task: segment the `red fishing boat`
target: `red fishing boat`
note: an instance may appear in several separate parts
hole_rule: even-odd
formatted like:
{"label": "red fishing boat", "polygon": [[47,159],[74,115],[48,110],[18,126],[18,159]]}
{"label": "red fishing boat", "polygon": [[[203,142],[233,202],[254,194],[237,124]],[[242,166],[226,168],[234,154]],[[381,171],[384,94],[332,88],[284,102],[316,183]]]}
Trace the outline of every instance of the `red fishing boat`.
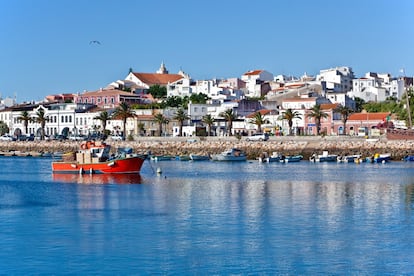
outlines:
{"label": "red fishing boat", "polygon": [[78,152],[63,155],[62,160],[54,161],[52,163],[52,169],[53,173],[103,174],[130,173],[139,173],[144,161],[148,156],[145,154],[138,154],[132,153],[132,149],[128,148],[120,148],[116,154],[111,154],[111,146],[101,142],[88,141],[81,144]]}

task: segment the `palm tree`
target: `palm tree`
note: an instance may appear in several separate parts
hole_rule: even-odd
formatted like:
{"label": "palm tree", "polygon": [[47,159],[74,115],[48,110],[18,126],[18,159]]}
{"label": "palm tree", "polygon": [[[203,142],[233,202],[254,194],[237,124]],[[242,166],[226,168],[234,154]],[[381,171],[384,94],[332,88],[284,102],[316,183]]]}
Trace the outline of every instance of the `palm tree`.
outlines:
{"label": "palm tree", "polygon": [[202,122],[206,124],[207,126],[207,136],[210,136],[211,130],[212,124],[213,126],[215,119],[210,115],[212,114],[207,114],[202,117]]}
{"label": "palm tree", "polygon": [[261,133],[262,131],[261,126],[264,124],[268,123],[268,120],[264,118],[260,111],[257,111],[254,115],[254,116],[249,122],[249,123],[254,124],[258,126],[258,132]]}
{"label": "palm tree", "polygon": [[49,118],[45,115],[45,111],[43,108],[39,108],[37,112],[36,111],[36,116],[34,119],[35,122],[40,124],[41,128],[41,140],[44,140],[45,136],[45,125],[48,120],[49,122]]}
{"label": "palm tree", "polygon": [[180,108],[179,108],[176,113],[173,119],[177,120],[179,123],[179,136],[182,136],[182,131],[183,123],[184,121],[189,119],[190,117],[185,113],[184,109]]}
{"label": "palm tree", "polygon": [[289,131],[289,135],[293,134],[292,133],[293,121],[295,119],[301,119],[301,116],[299,112],[298,111],[294,111],[290,108],[283,112],[282,118],[288,121]]}
{"label": "palm tree", "polygon": [[220,116],[225,118],[224,119],[227,121],[227,125],[228,135],[231,136],[232,136],[232,125],[233,121],[237,118],[236,114],[233,111],[233,109],[228,109],[225,111],[220,113]]}
{"label": "palm tree", "polygon": [[122,102],[115,110],[111,117],[115,118],[122,119],[123,123],[123,133],[122,137],[124,141],[126,137],[126,122],[128,118],[135,117],[135,114],[130,107],[126,102]]}
{"label": "palm tree", "polygon": [[168,122],[168,120],[163,114],[159,113],[155,115],[154,116],[154,122],[156,122],[159,126],[159,136],[163,135],[162,134],[162,126],[163,124],[167,124]]}
{"label": "palm tree", "polygon": [[343,128],[344,130],[343,134],[346,135],[346,123],[349,117],[353,112],[353,110],[348,107],[340,105],[339,104],[335,110],[335,112],[337,112],[341,114],[341,120],[343,124]]}
{"label": "palm tree", "polygon": [[27,136],[28,132],[28,123],[32,121],[34,119],[32,119],[27,111],[22,111],[20,115],[17,119],[23,121],[23,124],[25,128],[25,133]]}
{"label": "palm tree", "polygon": [[311,111],[311,113],[307,115],[310,118],[314,118],[317,131],[317,135],[321,134],[320,133],[321,121],[322,118],[327,118],[328,116],[328,114],[322,111],[320,104],[316,104],[310,109]]}
{"label": "palm tree", "polygon": [[110,117],[107,111],[103,111],[98,115],[96,116],[92,119],[99,120],[101,121],[101,123],[103,129],[103,133],[105,133],[107,123],[110,119]]}

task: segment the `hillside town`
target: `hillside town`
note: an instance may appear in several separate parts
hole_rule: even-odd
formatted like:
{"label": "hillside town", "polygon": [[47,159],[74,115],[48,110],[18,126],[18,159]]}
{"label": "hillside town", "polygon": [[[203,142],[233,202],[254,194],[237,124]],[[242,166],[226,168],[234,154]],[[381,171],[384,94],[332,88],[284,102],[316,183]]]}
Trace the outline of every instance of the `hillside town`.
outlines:
{"label": "hillside town", "polygon": [[[261,132],[276,136],[295,135],[350,135],[373,136],[382,134],[385,130],[380,127],[391,124],[396,127],[407,128],[410,123],[389,112],[375,112],[357,111],[357,99],[367,102],[381,102],[391,98],[401,101],[413,84],[413,78],[404,75],[396,76],[386,73],[367,72],[363,77],[356,78],[351,67],[346,66],[320,70],[319,74],[315,76],[304,75],[300,77],[275,75],[265,70],[251,70],[238,77],[223,79],[195,80],[181,70],[175,74],[170,73],[162,62],[160,68],[154,73],[136,72],[131,68],[124,79],[112,81],[104,87],[89,91],[48,95],[40,102],[31,102],[17,103],[14,98],[1,98],[0,111],[1,133],[17,139],[22,136],[26,139],[63,139],[85,137],[106,133],[114,138],[133,139],[142,136],[217,136],[238,135],[243,136]],[[169,99],[180,99],[185,98],[190,99],[185,105],[156,105]],[[120,107],[129,108],[132,114],[123,119],[117,111]],[[150,92],[154,87],[166,90],[166,95],[156,97]],[[345,122],[341,109],[345,108],[348,112]],[[314,116],[313,112],[321,112],[323,116]],[[203,98],[202,101],[190,100]]]}

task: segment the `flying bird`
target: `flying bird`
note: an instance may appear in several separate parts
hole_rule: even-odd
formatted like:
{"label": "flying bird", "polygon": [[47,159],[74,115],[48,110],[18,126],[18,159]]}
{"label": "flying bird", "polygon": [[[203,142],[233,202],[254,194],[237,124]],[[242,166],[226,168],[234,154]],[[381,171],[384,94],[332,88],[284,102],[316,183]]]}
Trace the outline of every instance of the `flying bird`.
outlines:
{"label": "flying bird", "polygon": [[96,40],[92,40],[92,42],[91,40],[89,44],[97,44],[101,45],[100,41]]}

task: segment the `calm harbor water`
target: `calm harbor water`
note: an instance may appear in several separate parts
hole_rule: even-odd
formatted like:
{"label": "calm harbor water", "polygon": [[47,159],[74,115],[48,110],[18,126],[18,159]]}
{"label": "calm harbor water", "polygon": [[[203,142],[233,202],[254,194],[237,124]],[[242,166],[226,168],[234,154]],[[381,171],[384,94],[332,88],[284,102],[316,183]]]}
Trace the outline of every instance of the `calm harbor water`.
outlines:
{"label": "calm harbor water", "polygon": [[[190,162],[178,161],[146,162],[139,176],[53,175],[50,171],[50,159],[9,157],[0,157],[0,274],[266,274],[270,275],[339,274],[414,274],[414,163],[393,162],[386,164],[315,164],[304,161],[290,164],[248,162],[243,163]],[[154,172],[159,168],[163,171],[161,177]]]}

